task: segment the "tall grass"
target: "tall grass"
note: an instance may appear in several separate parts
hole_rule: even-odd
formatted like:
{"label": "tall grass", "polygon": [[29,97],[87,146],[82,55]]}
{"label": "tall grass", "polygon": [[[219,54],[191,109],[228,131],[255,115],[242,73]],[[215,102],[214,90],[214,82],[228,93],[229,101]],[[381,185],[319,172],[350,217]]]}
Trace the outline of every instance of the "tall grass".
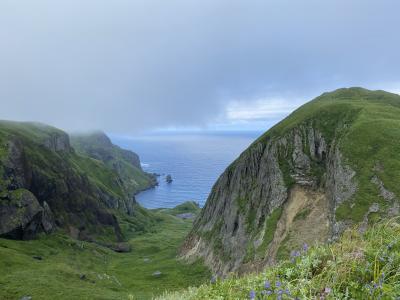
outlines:
{"label": "tall grass", "polygon": [[240,278],[233,276],[225,280],[220,280],[213,284],[203,285],[197,288],[191,288],[181,292],[167,293],[156,299],[160,300],[197,299],[400,299],[400,231],[399,218],[377,224],[362,234],[358,228],[350,229],[344,233],[340,240],[335,243],[317,246],[309,249],[306,245],[301,249],[293,249],[292,258],[259,274],[251,274]]}

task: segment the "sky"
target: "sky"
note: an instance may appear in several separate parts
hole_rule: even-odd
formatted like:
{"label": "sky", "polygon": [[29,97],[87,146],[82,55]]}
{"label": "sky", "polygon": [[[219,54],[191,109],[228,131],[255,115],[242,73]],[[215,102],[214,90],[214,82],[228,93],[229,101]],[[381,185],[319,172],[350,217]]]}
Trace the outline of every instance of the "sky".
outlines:
{"label": "sky", "polygon": [[343,87],[358,86],[400,93],[400,17],[400,1],[396,0],[241,0],[112,0],[0,0],[0,119],[43,122],[71,131],[83,131],[99,129],[114,133],[127,134],[158,129],[261,130],[266,129],[302,104],[324,92]]}

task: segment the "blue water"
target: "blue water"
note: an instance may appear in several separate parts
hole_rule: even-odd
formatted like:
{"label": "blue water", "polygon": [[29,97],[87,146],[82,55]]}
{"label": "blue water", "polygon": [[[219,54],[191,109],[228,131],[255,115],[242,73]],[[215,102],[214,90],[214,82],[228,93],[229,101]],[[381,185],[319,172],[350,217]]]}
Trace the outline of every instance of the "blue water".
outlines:
{"label": "blue water", "polygon": [[[247,148],[261,133],[257,132],[240,132],[218,133],[180,133],[156,134],[134,137],[120,137],[112,136],[113,142],[121,147],[132,150],[140,156],[143,168],[146,172],[161,174],[158,178],[159,186],[155,188],[140,193],[135,197],[141,205],[147,208],[173,207],[188,200],[193,200],[203,206],[209,194],[214,183],[227,166],[237,158],[241,152]],[[165,178],[170,173],[174,181],[170,184],[166,183]]]}

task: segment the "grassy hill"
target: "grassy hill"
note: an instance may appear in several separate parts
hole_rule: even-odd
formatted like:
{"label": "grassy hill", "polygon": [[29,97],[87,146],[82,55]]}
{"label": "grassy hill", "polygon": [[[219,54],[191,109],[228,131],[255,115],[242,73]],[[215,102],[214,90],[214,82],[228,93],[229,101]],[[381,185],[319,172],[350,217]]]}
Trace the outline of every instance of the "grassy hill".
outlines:
{"label": "grassy hill", "polygon": [[290,255],[290,250],[306,243],[312,245],[338,239],[343,231],[357,224],[365,228],[377,222],[400,214],[400,96],[383,91],[372,91],[361,88],[346,88],[323,94],[298,109],[259,138],[230,165],[216,182],[204,207],[180,253],[187,260],[202,258],[215,273],[224,276],[231,272],[246,273],[265,268]]}
{"label": "grassy hill", "polygon": [[271,139],[284,135],[291,130],[303,124],[312,123],[314,127],[321,131],[329,144],[335,139],[339,139],[339,146],[348,164],[356,171],[358,183],[357,192],[352,199],[342,204],[336,211],[337,219],[350,219],[360,222],[372,203],[377,201],[380,205],[384,206],[388,204],[380,194],[379,186],[371,184],[371,180],[377,173],[385,187],[396,195],[400,195],[400,186],[396,183],[400,181],[400,135],[400,96],[383,91],[372,91],[361,88],[349,88],[323,94],[300,108],[259,138],[258,142],[266,142]]}

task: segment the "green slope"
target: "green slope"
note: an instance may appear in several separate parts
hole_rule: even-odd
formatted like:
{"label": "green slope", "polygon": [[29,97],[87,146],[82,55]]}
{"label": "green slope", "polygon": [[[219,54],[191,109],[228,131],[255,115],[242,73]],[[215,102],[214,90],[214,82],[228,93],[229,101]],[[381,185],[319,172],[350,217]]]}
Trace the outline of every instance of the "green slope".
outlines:
{"label": "green slope", "polygon": [[[188,265],[177,260],[177,250],[191,226],[191,221],[182,220],[161,212],[153,212],[145,210],[145,220],[155,220],[150,224],[146,224],[145,228],[141,228],[136,217],[125,216],[120,219],[121,227],[133,251],[129,253],[117,253],[107,248],[91,243],[74,240],[62,234],[42,235],[36,240],[28,241],[19,241],[0,239],[0,299],[19,299],[24,296],[31,296],[35,299],[150,299],[154,296],[162,294],[166,290],[172,291],[207,282],[211,276],[208,270],[199,262]],[[36,260],[32,256],[41,256],[43,260]],[[161,272],[161,276],[152,276],[157,271]],[[81,280],[81,275],[86,275]]]}
{"label": "green slope", "polygon": [[[383,91],[372,91],[361,88],[345,88],[323,94],[295,111],[288,117],[272,128],[255,142],[264,142],[283,135],[292,129],[305,124],[310,124],[322,132],[328,143],[336,139],[348,165],[356,172],[358,186],[357,191],[352,199],[344,203],[337,209],[336,216],[338,220],[351,219],[358,222],[362,221],[363,217],[372,203],[377,202],[384,208],[388,205],[379,194],[379,188],[371,182],[372,177],[377,173],[386,188],[396,194],[400,195],[400,149],[400,96]],[[285,170],[289,173],[292,170]]]}
{"label": "green slope", "polygon": [[[25,218],[22,214],[24,205],[21,201],[27,195],[33,195],[41,209],[47,202],[54,217],[54,223],[68,232],[77,232],[80,239],[114,242],[124,240],[115,215],[118,213],[132,213],[137,205],[131,197],[122,181],[121,177],[116,171],[100,161],[77,153],[70,145],[68,135],[62,131],[53,127],[37,123],[25,123],[6,121],[0,121],[0,214],[14,214],[16,222]],[[41,224],[36,224],[33,232],[41,231]],[[4,220],[0,220],[1,225],[6,225]],[[32,220],[39,217],[40,212]],[[24,230],[23,225],[18,231]],[[139,209],[136,215],[140,214]]]}
{"label": "green slope", "polygon": [[73,146],[81,155],[88,156],[92,158],[103,162],[107,166],[117,172],[121,179],[124,187],[130,196],[132,197],[138,192],[154,186],[156,183],[156,178],[152,175],[147,173],[142,170],[139,157],[134,153],[128,150],[123,149],[113,144],[109,138],[102,132],[92,132],[94,133],[82,134],[75,134],[71,136],[71,142]]}
{"label": "green slope", "polygon": [[289,256],[290,250],[305,243],[314,244],[336,240],[345,229],[353,225],[360,224],[364,227],[400,214],[400,101],[399,95],[381,91],[372,91],[361,88],[346,88],[323,94],[298,109],[259,138],[234,161],[217,180],[204,207],[196,221],[181,250],[181,256],[188,260],[202,258],[217,275],[225,276],[231,272],[246,273],[263,268]]}
{"label": "green slope", "polygon": [[285,261],[260,273],[251,274],[241,277],[232,277],[225,280],[218,281],[214,284],[207,284],[200,287],[163,295],[157,300],[244,299],[341,299],[397,299],[400,294],[400,226],[397,220],[390,220],[370,228],[365,234],[361,234],[357,228],[346,231],[337,243],[313,247],[307,250],[301,249],[292,249],[299,252],[289,260]]}

